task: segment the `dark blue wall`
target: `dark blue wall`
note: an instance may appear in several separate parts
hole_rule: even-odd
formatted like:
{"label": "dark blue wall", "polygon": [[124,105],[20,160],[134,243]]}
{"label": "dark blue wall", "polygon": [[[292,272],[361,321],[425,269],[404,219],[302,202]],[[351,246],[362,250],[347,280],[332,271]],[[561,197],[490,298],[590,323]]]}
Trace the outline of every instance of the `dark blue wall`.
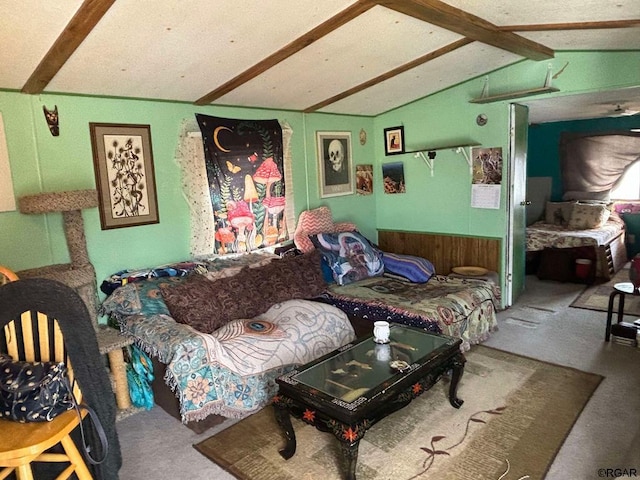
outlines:
{"label": "dark blue wall", "polygon": [[640,115],[631,116],[547,123],[530,125],[528,135],[527,175],[531,177],[552,177],[552,184],[551,201],[561,201],[562,193],[562,185],[560,169],[559,148],[560,136],[562,132],[596,132],[620,130],[635,128],[640,128]]}

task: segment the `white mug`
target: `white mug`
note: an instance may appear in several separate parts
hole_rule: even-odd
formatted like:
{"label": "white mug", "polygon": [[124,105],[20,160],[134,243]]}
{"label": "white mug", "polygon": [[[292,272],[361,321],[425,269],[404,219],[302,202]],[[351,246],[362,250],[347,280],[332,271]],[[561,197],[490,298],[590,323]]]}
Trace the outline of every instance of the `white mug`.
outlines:
{"label": "white mug", "polygon": [[388,343],[389,339],[390,331],[389,322],[385,321],[375,321],[374,324],[374,331],[373,329],[374,337],[374,341],[381,344]]}

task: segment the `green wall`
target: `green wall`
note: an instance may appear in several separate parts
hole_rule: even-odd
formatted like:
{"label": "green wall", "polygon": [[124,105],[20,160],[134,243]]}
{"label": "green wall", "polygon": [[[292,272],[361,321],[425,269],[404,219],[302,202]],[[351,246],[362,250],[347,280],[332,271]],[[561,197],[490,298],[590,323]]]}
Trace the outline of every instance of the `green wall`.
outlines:
{"label": "green wall", "polygon": [[[508,216],[506,199],[511,190],[508,179],[509,139],[509,104],[518,100],[504,101],[482,104],[469,103],[470,99],[479,98],[486,78],[482,76],[381,115],[374,119],[379,163],[404,161],[407,194],[376,195],[377,228],[501,238],[503,246],[503,272]],[[637,86],[640,80],[640,51],[628,52],[558,52],[555,58],[547,62],[524,61],[489,73],[489,95],[540,87],[544,85],[549,65],[553,73],[562,72],[552,83],[560,92],[545,95],[549,97]],[[471,208],[471,174],[464,158],[452,150],[437,151],[433,178],[424,162],[410,154],[385,157],[382,136],[383,128],[404,125],[407,151],[468,140],[478,142],[484,147],[501,147],[503,154],[503,178],[499,210]],[[480,112],[488,116],[486,126],[477,126],[475,119]],[[381,181],[378,171],[377,183]]]}
{"label": "green wall", "polygon": [[[15,197],[47,192],[95,188],[95,182],[89,128],[89,122],[150,124],[160,220],[159,224],[101,231],[98,208],[83,211],[89,257],[94,265],[99,283],[110,274],[122,269],[150,267],[189,258],[190,226],[188,205],[182,195],[180,170],[175,161],[175,153],[181,124],[184,119],[193,119],[194,112],[233,118],[276,119],[288,121],[293,130],[292,142],[295,213],[324,204],[331,207],[336,218],[357,222],[364,234],[375,238],[374,197],[340,197],[319,199],[315,150],[315,129],[351,131],[354,139],[353,152],[355,163],[370,162],[373,154],[372,144],[361,146],[357,140],[360,129],[370,130],[374,120],[364,117],[319,115],[311,116],[296,112],[222,107],[199,107],[183,103],[61,95],[26,95],[15,92],[0,92],[0,111],[3,115],[14,188]],[[69,262],[61,214],[27,215],[15,211],[0,213],[0,264],[18,270]],[[54,137],[50,134],[42,112],[43,105],[50,109],[57,105],[60,117],[60,137]]]}
{"label": "green wall", "polygon": [[[424,162],[410,154],[385,157],[378,154],[381,163],[404,161],[407,193],[403,195],[376,195],[376,211],[379,228],[504,238],[506,231],[507,164],[509,141],[509,101],[480,104],[468,103],[471,99],[479,97],[484,83],[484,76],[472,80],[379,116],[375,120],[377,151],[384,152],[382,133],[384,128],[404,124],[407,151],[442,144],[447,145],[458,140],[472,140],[486,147],[502,147],[504,170],[501,197],[501,208],[497,210],[471,208],[471,178],[467,164],[461,155],[451,150],[437,151],[433,178]],[[549,62],[524,61],[489,74],[489,95],[543,86],[549,64],[553,73],[567,68],[552,82],[561,92],[546,95],[551,97],[575,93],[583,93],[638,85],[640,81],[640,52],[560,52]],[[486,114],[489,122],[483,127],[477,125],[475,119],[480,112]]]}
{"label": "green wall", "polygon": [[[424,161],[411,153],[381,157],[381,163],[403,161],[406,181],[406,194],[378,195],[376,204],[379,228],[483,236],[501,236],[504,231],[504,194],[501,199],[501,209],[495,210],[470,208],[471,198],[471,178],[470,169],[464,156],[449,149],[436,152],[433,177]],[[508,109],[506,105],[498,104],[475,106],[462,99],[466,97],[464,86],[458,86],[443,93],[386,114],[376,118],[376,130],[382,132],[384,128],[404,125],[407,152],[435,146],[462,143],[470,140],[488,147],[503,147],[503,154],[506,158],[506,145],[508,141]],[[490,122],[482,128],[477,125],[474,118],[481,113],[487,114]],[[381,134],[376,137],[379,143],[378,151],[384,151],[383,139]]]}
{"label": "green wall", "polygon": [[[189,258],[189,212],[181,190],[180,172],[174,158],[181,122],[197,113],[235,118],[276,119],[288,121],[293,130],[292,147],[295,207],[296,212],[321,205],[330,205],[336,219],[354,221],[368,238],[376,239],[376,229],[393,229],[505,238],[507,215],[506,211],[509,103],[472,104],[468,101],[480,95],[485,77],[480,77],[376,117],[349,116],[215,106],[199,107],[184,103],[62,95],[26,95],[15,92],[0,92],[0,108],[4,121],[16,197],[43,192],[95,188],[89,122],[150,124],[152,139],[160,221],[157,225],[101,230],[97,208],[83,211],[89,254],[99,281],[119,269],[148,267]],[[549,63],[555,73],[567,66],[554,84],[561,92],[550,96],[638,85],[640,74],[640,52],[561,52],[550,62],[525,61],[490,73],[490,94],[542,86]],[[410,154],[384,157],[383,128],[404,125],[407,151],[455,141],[475,140],[485,147],[502,147],[505,161],[500,210],[470,208],[471,177],[464,157],[448,149],[437,152],[433,178],[424,162]],[[69,262],[60,214],[24,215],[17,212],[0,213],[0,263],[16,270]],[[316,130],[352,132],[353,164],[374,164],[374,195],[319,198],[315,137]],[[404,161],[407,194],[383,195],[381,164]],[[60,137],[50,136],[42,111],[43,104],[50,109],[57,105],[60,113]],[[487,126],[476,126],[475,119],[480,112],[488,116]],[[369,140],[362,146],[358,139],[361,128],[366,131]]]}

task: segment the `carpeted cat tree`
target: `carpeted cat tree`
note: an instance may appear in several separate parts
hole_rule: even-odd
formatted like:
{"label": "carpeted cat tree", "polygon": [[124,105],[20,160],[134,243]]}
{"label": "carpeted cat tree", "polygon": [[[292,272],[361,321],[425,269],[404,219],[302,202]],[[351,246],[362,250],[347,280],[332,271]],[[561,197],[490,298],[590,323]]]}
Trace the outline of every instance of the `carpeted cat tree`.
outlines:
{"label": "carpeted cat tree", "polygon": [[122,348],[133,343],[130,339],[121,335],[115,330],[98,324],[98,304],[97,287],[95,270],[89,259],[81,210],[98,207],[98,195],[95,189],[44,193],[19,198],[19,209],[22,214],[33,214],[62,213],[64,228],[71,263],[46,266],[16,272],[20,279],[36,277],[56,280],[74,289],[86,304],[97,335],[100,352],[108,355],[110,366],[112,372],[117,403],[120,409],[125,409],[131,406],[129,395]]}
{"label": "carpeted cat tree", "polygon": [[89,260],[87,249],[81,210],[98,206],[97,190],[78,190],[61,192],[43,193],[19,198],[19,209],[22,214],[44,214],[61,212],[63,217],[65,234],[71,262],[67,264],[51,265],[17,272],[20,278],[38,277],[56,280],[73,288],[80,296],[86,304],[93,323],[97,327],[97,314],[98,302],[95,271]]}

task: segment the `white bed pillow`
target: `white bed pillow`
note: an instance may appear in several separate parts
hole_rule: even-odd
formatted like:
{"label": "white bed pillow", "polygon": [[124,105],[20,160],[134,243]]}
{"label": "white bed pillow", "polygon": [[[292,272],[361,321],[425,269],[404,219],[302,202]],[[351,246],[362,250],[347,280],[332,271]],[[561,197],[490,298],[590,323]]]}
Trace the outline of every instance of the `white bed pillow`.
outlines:
{"label": "white bed pillow", "polygon": [[573,208],[568,225],[568,229],[577,230],[601,228],[607,221],[611,213],[608,207],[602,205],[582,204],[576,204]]}
{"label": "white bed pillow", "polygon": [[547,202],[545,210],[545,223],[563,226],[567,226],[571,217],[573,208],[576,202]]}

